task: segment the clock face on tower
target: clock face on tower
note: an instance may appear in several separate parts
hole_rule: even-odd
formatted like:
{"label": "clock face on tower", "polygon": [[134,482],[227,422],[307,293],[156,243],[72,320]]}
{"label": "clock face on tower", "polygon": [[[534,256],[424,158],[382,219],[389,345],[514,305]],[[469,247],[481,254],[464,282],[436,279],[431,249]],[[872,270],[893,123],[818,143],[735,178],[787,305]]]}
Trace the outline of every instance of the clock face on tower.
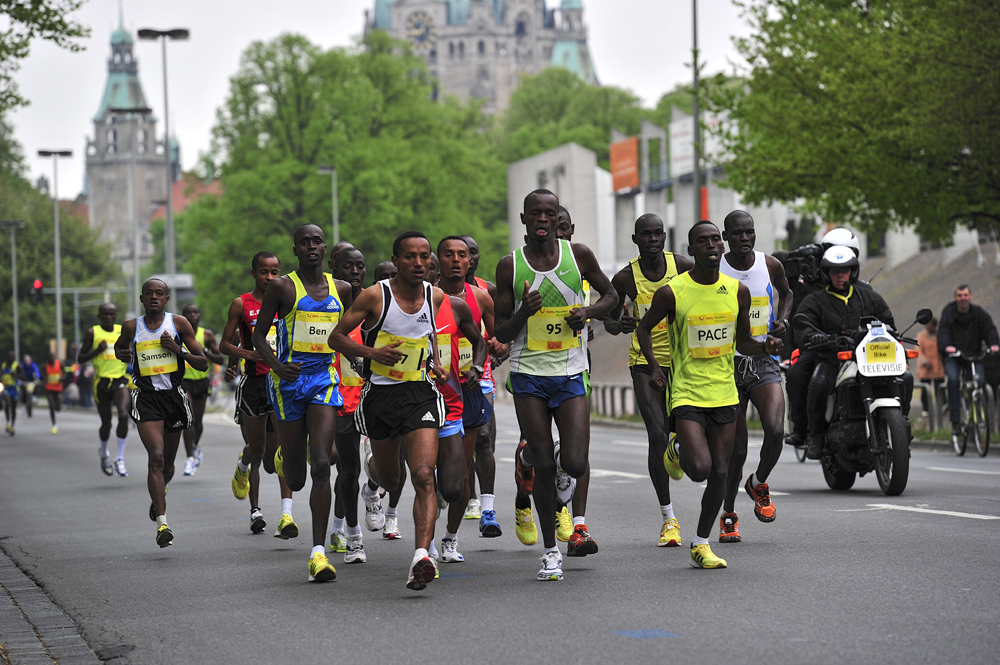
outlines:
{"label": "clock face on tower", "polygon": [[409,16],[406,23],[406,34],[411,41],[418,50],[423,50],[429,48],[435,44],[436,40],[436,36],[433,21],[429,15],[422,11],[417,11]]}

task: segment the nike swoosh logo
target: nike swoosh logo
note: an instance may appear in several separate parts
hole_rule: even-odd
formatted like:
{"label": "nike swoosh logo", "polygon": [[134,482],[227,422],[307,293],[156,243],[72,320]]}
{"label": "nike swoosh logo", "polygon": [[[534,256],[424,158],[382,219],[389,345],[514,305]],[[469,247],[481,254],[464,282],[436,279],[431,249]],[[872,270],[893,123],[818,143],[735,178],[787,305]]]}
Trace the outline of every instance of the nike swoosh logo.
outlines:
{"label": "nike swoosh logo", "polygon": [[436,328],[436,332],[439,333],[443,333],[447,328],[447,326],[446,326],[442,328]]}
{"label": "nike swoosh logo", "polygon": [[572,272],[572,269],[568,269],[565,271],[558,272],[559,277],[560,276],[563,276]]}

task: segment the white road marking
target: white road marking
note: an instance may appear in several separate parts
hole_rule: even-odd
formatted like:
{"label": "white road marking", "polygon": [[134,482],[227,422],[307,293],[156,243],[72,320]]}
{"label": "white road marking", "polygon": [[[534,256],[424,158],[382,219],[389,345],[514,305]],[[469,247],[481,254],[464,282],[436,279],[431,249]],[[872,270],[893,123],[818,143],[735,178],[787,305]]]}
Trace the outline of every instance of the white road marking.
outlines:
{"label": "white road marking", "polygon": [[963,473],[979,475],[989,475],[1000,476],[1000,472],[992,471],[986,471],[967,469],[940,467],[926,467],[927,470],[947,472]]}
{"label": "white road marking", "polygon": [[645,448],[648,448],[649,446],[648,442],[640,442],[625,440],[611,440],[612,444]]}
{"label": "white road marking", "polygon": [[[592,466],[591,471],[591,477],[618,477],[630,479],[641,479],[649,477],[644,474],[638,474],[626,472],[594,468]],[[501,462],[514,463],[514,458],[495,458]]]}
{"label": "white road marking", "polygon": [[896,510],[921,513],[960,517],[983,520],[1000,520],[1000,516],[984,515],[952,511],[936,510],[907,506],[903,506],[888,504],[866,504],[874,509],[881,509]]}

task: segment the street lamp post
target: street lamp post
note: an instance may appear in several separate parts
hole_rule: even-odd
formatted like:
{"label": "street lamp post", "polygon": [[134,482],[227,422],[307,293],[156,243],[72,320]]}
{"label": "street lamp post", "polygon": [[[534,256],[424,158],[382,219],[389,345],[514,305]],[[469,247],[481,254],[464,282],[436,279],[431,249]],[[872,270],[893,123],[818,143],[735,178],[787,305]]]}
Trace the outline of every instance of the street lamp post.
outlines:
{"label": "street lamp post", "polygon": [[72,157],[72,150],[38,150],[38,157],[52,157],[53,165],[53,188],[55,243],[55,260],[56,318],[56,357],[63,358],[62,313],[62,290],[61,267],[61,235],[59,213],[58,184],[58,157]]}
{"label": "street lamp post", "polygon": [[170,274],[176,273],[176,258],[172,203],[172,193],[173,177],[170,150],[168,98],[166,43],[168,39],[173,40],[187,40],[190,35],[189,29],[179,28],[168,30],[161,30],[145,28],[138,30],[138,38],[144,40],[161,40],[162,48],[164,99],[164,156],[166,168],[167,186],[166,196],[167,200],[165,226],[165,254],[166,272]]}
{"label": "street lamp post", "polygon": [[700,171],[701,151],[700,128],[699,93],[698,48],[697,10],[697,0],[692,0],[693,18],[693,119],[694,160],[693,179],[693,196],[695,216],[692,224],[695,224],[702,219],[701,196],[701,175]]}
{"label": "street lamp post", "polygon": [[333,233],[332,246],[340,242],[339,221],[338,186],[338,179],[336,167],[332,165],[323,165],[318,167],[318,174],[332,174],[332,206],[333,224],[332,229]]}
{"label": "street lamp post", "polygon": [[21,220],[2,220],[0,223],[0,228],[10,229],[11,234],[12,268],[12,284],[13,318],[14,345],[15,357],[20,359],[18,298],[17,287],[16,246],[16,230],[25,226],[25,222]]}

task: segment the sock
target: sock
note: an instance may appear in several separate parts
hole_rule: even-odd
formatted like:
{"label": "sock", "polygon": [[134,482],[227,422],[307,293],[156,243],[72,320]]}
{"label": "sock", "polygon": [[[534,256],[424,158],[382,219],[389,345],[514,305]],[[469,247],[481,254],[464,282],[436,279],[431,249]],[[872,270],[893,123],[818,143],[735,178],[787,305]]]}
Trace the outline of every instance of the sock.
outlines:
{"label": "sock", "polygon": [[585,524],[585,516],[573,516],[572,520],[574,529],[578,526]]}
{"label": "sock", "polygon": [[325,549],[325,545],[320,545],[312,547],[311,554],[310,559],[317,554],[324,554]]}
{"label": "sock", "polygon": [[356,536],[361,535],[362,532],[359,524],[355,524],[354,526],[347,526],[347,532],[348,536]]}
{"label": "sock", "polygon": [[[422,548],[416,548],[414,555],[414,561],[427,557],[429,557],[429,550]],[[431,550],[436,552],[436,550],[433,550],[434,546],[432,538],[431,545]]]}
{"label": "sock", "polygon": [[117,438],[117,458],[123,460],[126,443],[126,438]]}
{"label": "sock", "polygon": [[457,533],[453,533],[449,531],[446,531],[446,534],[444,538],[446,540],[457,540]]}
{"label": "sock", "polygon": [[703,538],[697,535],[694,539],[693,544],[695,545],[699,545],[708,544],[709,542],[709,538]]}
{"label": "sock", "polygon": [[494,509],[493,507],[495,495],[483,493],[479,496],[481,497],[482,511],[489,511]]}
{"label": "sock", "polygon": [[292,515],[292,511],[293,499],[290,498],[286,499],[283,498],[281,501],[282,510],[282,514],[287,514],[290,516]]}
{"label": "sock", "polygon": [[238,467],[241,473],[247,473],[251,468],[249,464],[244,464],[243,460],[241,455],[238,461]]}
{"label": "sock", "polygon": [[397,507],[395,506],[389,506],[385,511],[386,516],[389,517],[391,516],[394,517],[397,515]]}
{"label": "sock", "polygon": [[334,517],[331,528],[331,533],[341,532],[345,531],[345,518]]}
{"label": "sock", "polygon": [[756,475],[756,473],[752,474],[750,479],[751,485],[752,487],[756,487],[758,485],[763,484],[767,481],[760,480]]}
{"label": "sock", "polygon": [[558,554],[560,553],[557,546],[553,546],[552,548],[549,548],[545,550],[545,554],[547,554],[553,552]]}
{"label": "sock", "polygon": [[365,500],[369,500],[377,496],[377,486],[374,490],[370,487],[371,483],[369,483],[363,486],[361,491],[362,495]]}
{"label": "sock", "polygon": [[157,527],[163,526],[167,524],[166,518],[165,515],[158,515],[156,518]]}
{"label": "sock", "polygon": [[672,503],[664,505],[660,506],[662,516],[664,520],[671,519],[675,519],[675,517],[672,506]]}
{"label": "sock", "polygon": [[104,457],[108,456],[108,441],[103,439],[100,443],[100,456]]}

